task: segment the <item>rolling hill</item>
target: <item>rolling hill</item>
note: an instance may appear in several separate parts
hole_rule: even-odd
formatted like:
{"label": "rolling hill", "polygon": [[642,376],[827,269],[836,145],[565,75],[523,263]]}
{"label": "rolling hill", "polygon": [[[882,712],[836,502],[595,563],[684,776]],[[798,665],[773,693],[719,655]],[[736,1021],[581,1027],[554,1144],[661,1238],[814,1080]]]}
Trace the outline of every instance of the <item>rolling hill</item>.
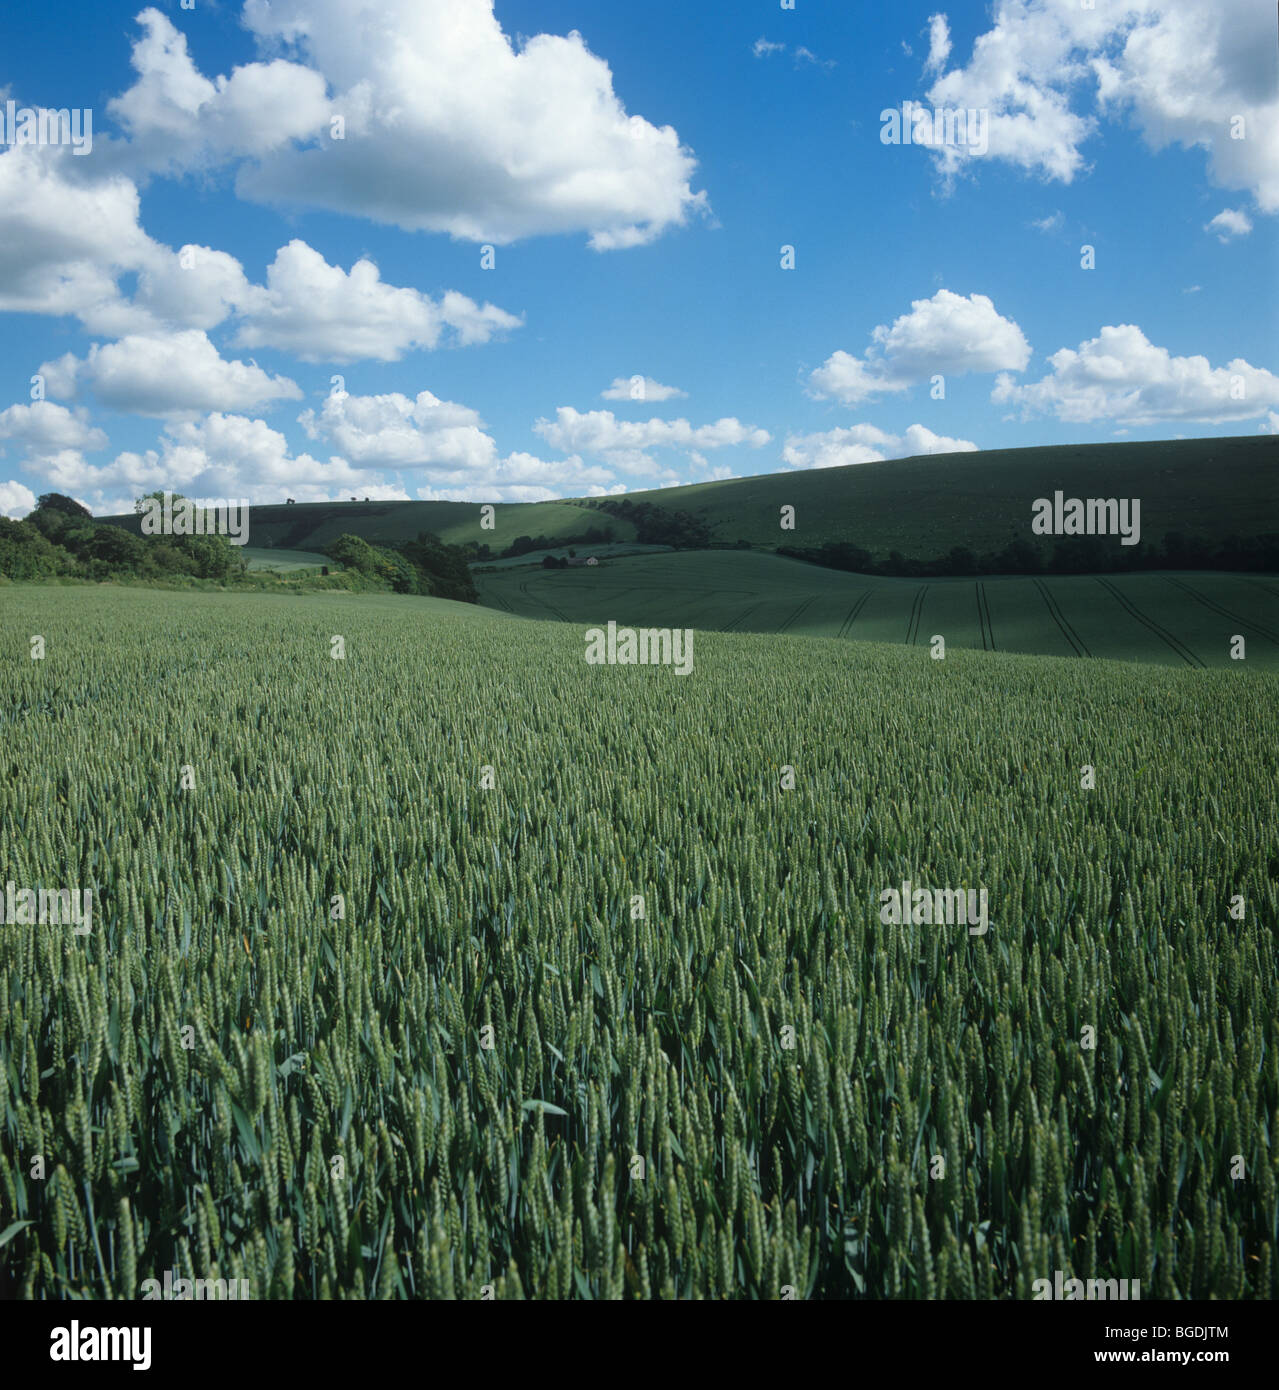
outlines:
{"label": "rolling hill", "polygon": [[[1039,447],[932,456],[742,478],[627,495],[632,500],[690,512],[704,520],[716,541],[772,548],[792,539],[805,546],[845,540],[880,557],[895,549],[910,557],[928,559],[963,545],[978,552],[1001,548],[1013,539],[1034,540],[1029,529],[1033,501],[1061,489],[1068,497],[1140,497],[1142,537],[1157,541],[1168,531],[1192,532],[1217,542],[1232,534],[1253,535],[1279,530],[1279,438],[1257,437]],[[796,531],[780,531],[780,507],[788,503],[796,508]]]}
{"label": "rolling hill", "polygon": [[1095,657],[1192,667],[1231,667],[1230,642],[1237,633],[1246,637],[1246,666],[1255,669],[1279,670],[1279,590],[1271,579],[1257,575],[1159,572],[1108,576],[1000,576],[977,579],[892,579],[849,574],[782,557],[737,551],[704,551],[605,559],[597,567],[554,570],[508,568],[476,575],[481,602],[524,617],[583,623],[692,628],[698,631],[779,633],[928,646],[935,633],[955,647],[1062,656]]}
{"label": "rolling hill", "polygon": [[[429,501],[361,501],[252,505],[250,513],[250,540],[254,548],[318,552],[344,534],[354,534],[375,545],[392,545],[415,539],[421,532],[432,532],[448,543],[487,542],[495,553],[507,548],[518,536],[545,536],[553,540],[567,540],[592,528],[611,527],[618,542],[635,540],[635,528],[619,519],[600,515],[580,501],[558,501],[496,505],[494,530],[481,530],[479,503]],[[140,518],[131,514],[95,518],[140,534]]]}
{"label": "rolling hill", "polygon": [[[483,543],[496,555],[519,537],[544,537],[559,548],[481,563],[472,569],[481,603],[519,616],[730,631],[801,634],[924,645],[938,633],[952,646],[1076,657],[1104,657],[1198,667],[1231,665],[1230,640],[1244,635],[1250,666],[1279,668],[1279,598],[1273,576],[1209,571],[974,576],[963,578],[885,578],[829,569],[774,553],[779,545],[811,549],[833,541],[859,546],[881,560],[894,551],[911,560],[931,560],[961,546],[987,556],[1019,539],[1049,551],[1057,538],[1032,535],[1032,503],[1059,490],[1067,496],[1138,498],[1141,503],[1141,540],[1153,547],[1175,532],[1214,548],[1231,536],[1249,539],[1279,532],[1279,441],[1263,435],[1222,439],[1031,448],[917,458],[743,478],[628,494],[626,500],[694,518],[713,549],[672,551],[639,545],[636,521],[600,509],[600,498],[495,505],[494,529],[482,530],[480,503],[358,501],[254,506],[249,517],[252,567],[289,569],[322,563],[324,547],[347,532],[384,546],[402,543],[430,530],[452,544]],[[600,564],[544,571],[539,561],[587,531],[611,528],[614,543],[581,546],[579,557],[594,551]],[[784,506],[795,508],[795,528],[783,531],[779,522]],[[136,532],[137,516],[104,518]],[[1103,543],[1130,558],[1116,536]]]}
{"label": "rolling hill", "polygon": [[[832,540],[850,542],[881,558],[894,549],[911,558],[930,559],[961,545],[979,553],[1001,548],[1014,539],[1030,540],[1031,503],[1060,489],[1068,496],[1140,498],[1142,538],[1157,542],[1169,531],[1190,533],[1216,544],[1231,535],[1252,536],[1279,531],[1279,441],[1267,435],[1228,438],[1027,448],[929,456],[815,470],[799,470],[627,494],[629,500],[689,513],[706,523],[714,543],[772,549],[781,544],[816,546]],[[383,545],[411,539],[430,530],[449,543],[486,542],[496,554],[521,535],[564,541],[593,527],[611,527],[617,542],[636,540],[634,525],[596,509],[595,498],[496,504],[494,530],[481,530],[478,502],[327,502],[253,506],[249,520],[252,546],[317,552],[346,532]],[[796,507],[796,529],[782,532],[779,522],[782,505]],[[137,532],[140,520],[130,515],[99,518]]]}

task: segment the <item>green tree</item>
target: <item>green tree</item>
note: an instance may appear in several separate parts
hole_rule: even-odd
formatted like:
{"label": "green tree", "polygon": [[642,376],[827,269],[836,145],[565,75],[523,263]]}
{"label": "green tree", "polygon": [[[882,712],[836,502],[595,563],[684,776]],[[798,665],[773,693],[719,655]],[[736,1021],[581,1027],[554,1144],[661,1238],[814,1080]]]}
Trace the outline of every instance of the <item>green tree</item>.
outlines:
{"label": "green tree", "polygon": [[86,507],[66,495],[54,492],[50,492],[42,495],[38,498],[36,510],[41,511],[46,510],[59,512],[71,517],[91,518],[92,514]]}
{"label": "green tree", "polygon": [[374,575],[378,572],[378,555],[374,548],[361,537],[349,534],[344,534],[328,545],[324,552],[332,559],[346,568],[355,570],[363,574]]}
{"label": "green tree", "polygon": [[[164,490],[156,490],[136,499],[134,506],[134,514],[141,514],[147,510],[147,503],[152,500],[163,506],[165,495]],[[172,501],[186,500],[183,494],[177,493],[170,493],[169,495]]]}
{"label": "green tree", "polygon": [[27,521],[20,522],[0,517],[0,573],[10,579],[25,580],[36,579],[74,571],[74,561],[66,551],[51,543],[39,528]]}

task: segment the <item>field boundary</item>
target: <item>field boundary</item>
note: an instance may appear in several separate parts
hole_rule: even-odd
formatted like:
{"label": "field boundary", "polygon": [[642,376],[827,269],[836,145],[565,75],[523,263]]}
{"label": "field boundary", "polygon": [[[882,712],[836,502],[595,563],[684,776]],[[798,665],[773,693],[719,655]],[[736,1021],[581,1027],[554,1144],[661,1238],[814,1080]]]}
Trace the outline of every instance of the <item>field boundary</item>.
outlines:
{"label": "field boundary", "polygon": [[1049,613],[1060,630],[1077,655],[1091,658],[1092,654],[1074,628],[1064,616],[1059,604],[1042,580],[1035,578],[1034,583],[1039,589]]}
{"label": "field boundary", "polygon": [[480,585],[480,601],[494,610],[562,623],[596,621],[609,608],[620,621],[666,623],[683,613],[681,624],[727,634],[752,632],[887,642],[919,648],[942,619],[961,622],[962,642],[981,652],[1015,651],[1087,659],[1137,660],[1206,670],[1220,667],[1226,659],[1225,636],[1238,631],[1254,638],[1254,656],[1267,669],[1279,668],[1279,623],[1268,576],[1167,571],[1121,575],[971,575],[961,579],[820,574],[797,562],[708,552],[701,555],[628,556],[607,572],[582,571],[489,575]]}
{"label": "field boundary", "polygon": [[1169,577],[1166,581],[1181,589],[1204,605],[1227,617],[1241,626],[1252,628],[1274,643],[1279,644],[1279,635],[1255,620],[1244,618],[1196,591],[1189,585],[1177,579]]}
{"label": "field boundary", "polygon": [[571,621],[562,611],[543,597],[531,593],[528,586],[531,580],[520,581],[519,590],[527,597],[539,603],[554,615],[558,621],[567,623]]}
{"label": "field boundary", "polygon": [[850,633],[853,625],[873,593],[875,591],[873,587],[868,587],[855,602],[838,630],[837,637],[843,639]]}
{"label": "field boundary", "polygon": [[1184,644],[1155,621],[1147,616],[1125,595],[1113,584],[1101,576],[1095,576],[1096,582],[1108,591],[1130,615],[1161,639],[1190,666],[1206,669],[1206,664]]}
{"label": "field boundary", "polygon": [[753,614],[764,603],[761,599],[744,610],[731,620],[723,627],[718,630],[722,632],[728,632],[738,630],[738,626]]}
{"label": "field boundary", "polygon": [[923,608],[924,600],[930,586],[924,583],[914,596],[911,613],[908,623],[906,641],[906,645],[911,646],[915,645],[918,634],[919,626]]}
{"label": "field boundary", "polygon": [[975,585],[979,622],[983,644],[983,650],[997,651],[994,638],[992,621],[990,616],[988,599],[983,580],[976,580]]}
{"label": "field boundary", "polygon": [[819,595],[813,594],[802,600],[776,631],[779,634],[786,632],[790,627],[811,605]]}

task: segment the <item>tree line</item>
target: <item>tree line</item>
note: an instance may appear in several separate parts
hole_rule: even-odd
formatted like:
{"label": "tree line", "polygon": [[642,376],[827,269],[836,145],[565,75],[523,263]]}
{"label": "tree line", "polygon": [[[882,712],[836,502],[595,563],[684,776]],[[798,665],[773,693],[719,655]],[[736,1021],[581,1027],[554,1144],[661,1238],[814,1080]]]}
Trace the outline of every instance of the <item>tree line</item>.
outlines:
{"label": "tree line", "polygon": [[35,510],[18,522],[0,516],[0,574],[12,580],[35,580],[64,577],[101,581],[128,577],[155,580],[189,577],[230,583],[247,573],[247,563],[239,548],[222,535],[160,535],[144,538],[115,525],[96,522],[86,507],[59,492],[40,495]]}
{"label": "tree line", "polygon": [[1094,535],[1058,540],[1050,550],[1021,538],[998,550],[980,553],[966,546],[955,546],[945,555],[927,559],[907,556],[895,549],[882,558],[849,542],[829,542],[817,547],[778,546],[775,553],[834,569],[879,576],[918,577],[959,577],[982,574],[1085,574],[1150,570],[1210,570],[1264,572],[1279,571],[1279,533],[1242,537],[1233,535],[1218,543],[1182,532],[1167,532],[1160,544],[1143,542],[1131,547]]}
{"label": "tree line", "polygon": [[[28,516],[18,521],[0,517],[0,577],[18,581],[58,579],[166,581],[186,578],[232,585],[251,583],[244,551],[223,534],[139,536],[117,524],[96,521],[86,507],[64,494],[45,493]],[[467,563],[475,556],[476,547],[452,546],[426,531],[395,549],[373,546],[356,535],[343,535],[324,551],[344,573],[328,577],[324,587],[355,587],[479,602]],[[181,494],[170,494],[173,502],[183,501]]]}

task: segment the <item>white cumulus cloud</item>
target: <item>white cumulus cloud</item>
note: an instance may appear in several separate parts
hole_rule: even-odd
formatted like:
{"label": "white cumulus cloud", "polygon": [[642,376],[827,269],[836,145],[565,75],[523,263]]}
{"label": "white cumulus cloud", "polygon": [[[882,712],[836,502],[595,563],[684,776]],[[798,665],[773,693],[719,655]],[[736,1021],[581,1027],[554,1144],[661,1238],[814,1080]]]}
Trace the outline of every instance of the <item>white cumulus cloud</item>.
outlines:
{"label": "white cumulus cloud", "polygon": [[1250,234],[1253,229],[1253,224],[1246,212],[1236,209],[1224,209],[1215,216],[1205,225],[1205,230],[1215,233],[1222,243]]}
{"label": "white cumulus cloud", "polygon": [[1077,350],[1063,348],[1047,359],[1052,370],[1038,382],[1017,384],[1006,374],[997,378],[991,400],[1018,408],[1022,419],[1048,414],[1064,422],[1079,423],[1107,420],[1126,425],[1150,425],[1166,421],[1193,421],[1218,424],[1253,419],[1279,403],[1279,377],[1238,358],[1215,369],[1204,356],[1177,356],[1150,342],[1138,326],[1125,324],[1102,327],[1098,336],[1081,343]]}
{"label": "white cumulus cloud", "polygon": [[791,467],[801,469],[826,468],[926,455],[976,451],[979,446],[972,441],[940,435],[917,423],[910,426],[899,436],[865,422],[851,426],[816,433],[788,435],[783,448],[783,461]]}
{"label": "white cumulus cloud", "polygon": [[267,284],[242,296],[243,321],[234,341],[240,347],[272,347],[288,351],[305,361],[398,360],[407,350],[436,347],[445,329],[451,329],[459,343],[467,345],[486,341],[496,333],[518,327],[522,320],[489,303],[482,306],[456,291],[447,291],[438,303],[416,289],[392,286],[381,280],[377,266],[365,258],[355,262],[349,273],[331,264],[305,242],[295,239],[278,251],[267,272]]}
{"label": "white cumulus cloud", "polygon": [[934,72],[943,70],[951,53],[951,40],[947,17],[941,13],[935,13],[929,17],[929,51],[924,70]]}
{"label": "white cumulus cloud", "polygon": [[501,244],[536,235],[585,232],[597,251],[640,245],[708,210],[706,196],[691,187],[697,163],[674,129],[628,113],[614,90],[611,70],[575,30],[566,36],[541,33],[513,44],[494,14],[493,0],[382,0],[375,11],[341,0],[246,0],[242,20],[269,61],[239,66],[229,77],[207,78],[192,61],[184,38],[156,8],[138,16],[144,32],[132,51],[138,81],[110,105],[131,136],[129,149],[112,152],[145,168],[186,168],[237,162],[237,193],[257,201],[323,208],[413,230],[444,232],[460,239]]}
{"label": "white cumulus cloud", "polygon": [[466,406],[440,399],[424,390],[412,399],[398,392],[372,396],[345,394],[329,395],[320,411],[305,410],[299,419],[310,438],[328,441],[360,467],[414,469],[438,466],[478,470],[492,468],[499,454],[495,441],[484,430],[480,415]]}
{"label": "white cumulus cloud", "polygon": [[989,297],[978,294],[963,296],[942,288],[930,299],[913,300],[911,312],[873,330],[871,345],[860,359],[840,349],[809,376],[813,393],[853,406],[882,393],[903,391],[935,374],[955,375],[1025,369],[1031,354],[1030,346],[1017,322],[999,315]]}
{"label": "white cumulus cloud", "polygon": [[90,424],[83,412],[74,412],[64,406],[43,399],[29,405],[15,404],[0,412],[0,440],[13,440],[38,453],[67,449],[102,449],[108,445],[107,435],[100,429]]}
{"label": "white cumulus cloud", "polygon": [[292,454],[284,435],[259,419],[215,411],[202,419],[170,422],[153,450],[123,452],[98,467],[72,455],[44,461],[38,470],[58,489],[86,498],[97,514],[132,510],[133,500],[149,491],[168,489],[193,497],[247,498],[260,504],[287,498],[314,502],[353,495],[383,498],[408,496],[401,487],[387,487],[381,479],[363,472],[337,456],[324,461],[305,453]]}
{"label": "white cumulus cloud", "polygon": [[617,377],[612,384],[600,394],[603,399],[622,401],[633,401],[639,403],[658,403],[670,399],[687,398],[687,392],[675,387],[661,384],[652,378],[638,375],[629,378]]}
{"label": "white cumulus cloud", "polygon": [[99,402],[115,410],[156,418],[192,417],[209,411],[234,412],[257,408],[276,400],[301,398],[301,390],[291,379],[266,372],[255,364],[224,359],[205,333],[195,329],[169,334],[130,334],[112,343],[92,345],[86,358],[79,360],[63,358],[43,365],[39,370],[47,379],[64,385],[73,378],[79,388],[91,387]]}
{"label": "white cumulus cloud", "polygon": [[[78,318],[85,331],[102,337],[159,336],[194,329],[206,332],[232,318],[236,324],[235,342],[242,347],[278,347],[308,361],[398,360],[406,351],[437,348],[443,340],[463,346],[483,343],[521,324],[522,319],[490,303],[480,304],[451,288],[435,298],[417,289],[385,283],[372,261],[361,259],[345,272],[299,238],[278,249],[263,286],[252,283],[234,255],[192,242],[175,251],[150,238],[140,225],[138,188],[124,175],[79,171],[75,159],[48,147],[17,146],[0,153],[0,310]],[[132,296],[121,291],[121,280],[131,273],[137,278]]]}
{"label": "white cumulus cloud", "polygon": [[502,456],[478,413],[465,405],[440,399],[427,390],[411,398],[399,392],[369,397],[349,394],[329,395],[320,410],[307,409],[298,418],[311,439],[330,443],[359,468],[412,472],[426,476],[416,495],[425,499],[532,501],[567,495],[567,491],[611,485],[615,479],[608,468],[586,464],[577,456],[551,463],[519,450]]}
{"label": "white cumulus cloud", "polygon": [[933,106],[987,111],[990,135],[985,151],[960,145],[933,145],[930,152],[948,179],[974,159],[1002,160],[1039,177],[1069,183],[1088,167],[1084,147],[1098,133],[1102,117],[1133,123],[1152,151],[1172,145],[1207,150],[1209,177],[1220,186],[1248,190],[1263,211],[1279,211],[1279,100],[1274,79],[1274,9],[1251,0],[1127,0],[1088,7],[1063,0],[995,0],[992,26],[976,38],[967,63],[938,73],[926,96]]}
{"label": "white cumulus cloud", "polygon": [[11,519],[20,519],[34,509],[36,501],[36,495],[23,484],[14,480],[0,481],[0,514]]}
{"label": "white cumulus cloud", "polygon": [[34,144],[0,149],[0,240],[5,252],[0,258],[0,311],[77,317],[90,332],[114,335],[140,326],[138,311],[127,304],[118,287],[118,276],[153,265],[160,249],[139,226],[139,194],[133,182],[121,176],[97,177],[76,167],[83,161]]}
{"label": "white cumulus cloud", "polygon": [[654,449],[677,449],[685,451],[702,451],[734,446],[760,448],[772,439],[767,431],[727,416],[713,423],[695,427],[685,418],[669,421],[654,417],[647,421],[620,420],[609,410],[582,413],[571,407],[558,407],[555,420],[539,419],[534,426],[535,432],[557,449],[602,458],[614,467],[636,473],[656,472],[656,466],[647,451]]}

